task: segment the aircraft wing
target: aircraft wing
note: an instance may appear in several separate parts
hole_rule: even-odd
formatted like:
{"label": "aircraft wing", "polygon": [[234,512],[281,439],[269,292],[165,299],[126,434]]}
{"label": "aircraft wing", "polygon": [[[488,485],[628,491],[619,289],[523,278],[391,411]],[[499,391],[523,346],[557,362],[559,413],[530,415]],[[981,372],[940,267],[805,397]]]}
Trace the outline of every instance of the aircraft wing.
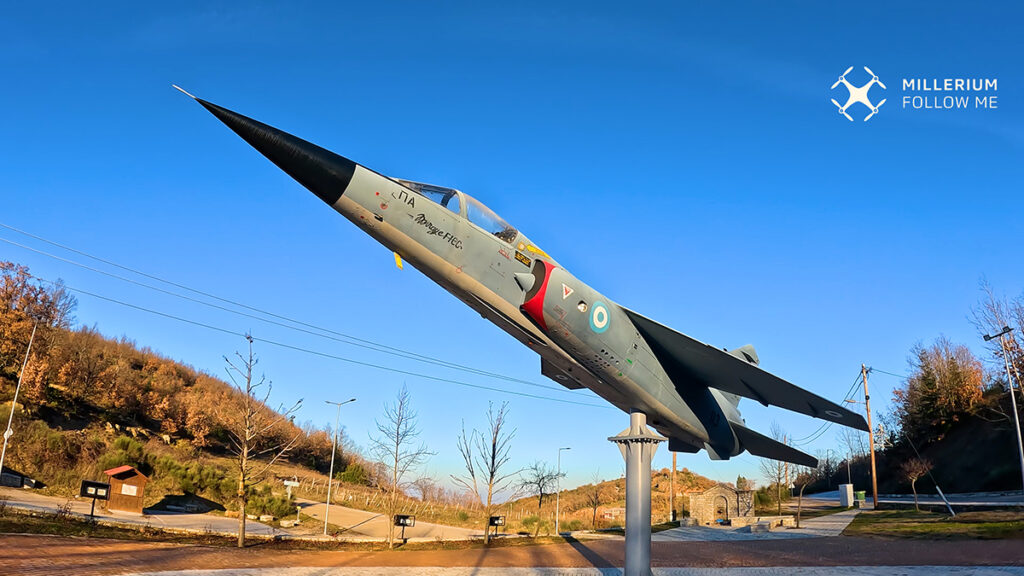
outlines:
{"label": "aircraft wing", "polygon": [[734,422],[729,423],[742,447],[752,455],[796,464],[815,468],[818,464],[817,459],[812,456],[776,440],[770,438]]}
{"label": "aircraft wing", "polygon": [[771,405],[868,432],[868,425],[862,416],[832,402],[794,385],[724,351],[691,338],[628,309],[622,308],[651,347],[658,359],[673,378],[680,377],[677,386],[685,386],[689,381],[755,400],[766,406]]}

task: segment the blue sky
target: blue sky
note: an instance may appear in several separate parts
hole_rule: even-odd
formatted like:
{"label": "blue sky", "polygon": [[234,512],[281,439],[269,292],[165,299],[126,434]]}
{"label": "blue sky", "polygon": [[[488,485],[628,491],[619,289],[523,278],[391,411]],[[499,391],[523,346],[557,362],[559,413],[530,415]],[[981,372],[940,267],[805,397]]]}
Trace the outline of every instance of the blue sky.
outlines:
{"label": "blue sky", "polygon": [[[398,271],[390,254],[274,167],[171,85],[303,137],[389,175],[457,187],[490,205],[574,273],[616,301],[715,346],[756,345],[764,368],[836,401],[842,399],[863,363],[902,374],[912,345],[941,335],[983,350],[968,316],[983,277],[1007,295],[1024,291],[1018,248],[1022,229],[1022,15],[1019,5],[1001,2],[939,9],[932,2],[833,6],[822,3],[527,3],[498,7],[477,3],[199,3],[163,7],[143,4],[10,6],[0,24],[3,130],[0,148],[2,223],[188,286],[340,332],[556,388],[540,376],[538,358],[412,269]],[[507,395],[362,367],[264,344],[257,350],[280,403],[305,398],[301,419],[327,424],[335,414],[323,401],[358,397],[341,415],[351,437],[364,447],[374,421],[404,382],[412,392],[426,443],[437,452],[424,471],[442,479],[459,468],[455,440],[461,419],[481,427],[488,402],[510,401],[515,466],[554,459],[558,446],[574,447],[563,459],[568,486],[622,474],[620,453],[606,440],[628,424],[618,411]],[[482,385],[600,404],[589,392],[566,393],[427,366],[217,311],[112,279],[2,242],[0,258],[22,262],[43,278],[63,278],[70,286],[220,327],[352,359]],[[223,356],[245,346],[242,339],[80,295],[79,320],[209,371],[223,374]],[[901,78],[998,78],[998,110],[902,110]],[[829,98],[845,101],[846,90],[828,88],[849,65],[853,84],[867,82],[866,64],[888,85],[869,94],[886,102],[869,122],[839,116]],[[818,429],[812,419],[743,402],[747,423],[766,430],[774,419],[797,439]],[[680,465],[723,480],[756,475],[756,458],[712,463],[704,454],[680,457]],[[876,407],[886,411],[897,379],[879,374],[871,378]],[[0,237],[56,252],[44,244],[0,228]],[[832,429],[804,450],[836,447]],[[654,465],[669,466],[670,454],[662,447]]]}

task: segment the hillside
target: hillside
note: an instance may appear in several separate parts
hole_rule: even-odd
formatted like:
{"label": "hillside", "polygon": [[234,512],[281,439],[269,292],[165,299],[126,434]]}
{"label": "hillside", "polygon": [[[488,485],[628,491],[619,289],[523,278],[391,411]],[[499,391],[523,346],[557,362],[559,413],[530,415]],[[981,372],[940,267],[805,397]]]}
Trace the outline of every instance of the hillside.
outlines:
{"label": "hillside", "polygon": [[[885,448],[878,450],[876,463],[879,493],[910,493],[910,483],[900,474],[900,465],[916,456],[914,448],[933,465],[930,476],[926,475],[917,481],[917,490],[935,494],[935,482],[946,493],[1020,490],[1021,476],[1013,425],[1003,414],[1009,414],[1009,398],[1004,388],[992,387],[985,391],[981,403],[970,413],[960,415],[945,426],[941,434],[927,440],[917,439],[913,448],[904,436],[890,437]],[[850,474],[857,489],[870,489],[870,463],[867,454],[854,457],[851,461]],[[847,469],[844,461],[838,463],[829,483],[827,478],[808,487],[807,492],[824,491],[837,484],[847,482]],[[1001,405],[1001,413],[995,409]]]}
{"label": "hillside", "polygon": [[[562,491],[560,496],[561,528],[570,530],[618,527],[624,525],[625,487],[625,478],[593,483]],[[522,523],[523,519],[537,515],[541,528],[541,533],[548,529],[553,530],[556,503],[555,495],[546,493],[539,508],[539,499],[536,495],[520,497],[499,507],[498,513],[507,515],[511,521]],[[652,470],[652,520],[657,523],[669,519],[670,469]],[[686,516],[689,503],[687,492],[693,490],[703,490],[718,483],[682,467],[676,471],[676,509]]]}
{"label": "hillside", "polygon": [[[235,492],[228,429],[233,419],[241,410],[243,394],[227,382],[141,347],[128,340],[107,338],[91,327],[72,328],[75,299],[59,285],[36,282],[25,267],[0,261],[0,416],[6,424],[19,373],[36,319],[38,326],[25,371],[14,422],[14,433],[4,465],[41,481],[49,492],[65,495],[76,493],[81,479],[103,479],[102,470],[129,463],[151,477],[146,504],[153,504],[167,494],[193,492],[230,509]],[[281,441],[298,438],[286,461],[314,474],[327,472],[332,446],[328,430],[297,426],[289,420],[284,420],[269,433]],[[371,483],[371,468],[342,437],[341,461],[335,467],[343,477],[364,484]],[[260,411],[273,412],[261,404]]]}

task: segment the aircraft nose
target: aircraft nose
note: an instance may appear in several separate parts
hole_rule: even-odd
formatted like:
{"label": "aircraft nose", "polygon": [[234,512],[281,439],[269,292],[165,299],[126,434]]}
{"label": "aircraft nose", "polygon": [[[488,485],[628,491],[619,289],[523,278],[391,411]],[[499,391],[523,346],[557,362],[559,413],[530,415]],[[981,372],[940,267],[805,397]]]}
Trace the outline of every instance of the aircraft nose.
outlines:
{"label": "aircraft nose", "polygon": [[330,151],[280,130],[212,103],[193,97],[200,104],[263,155],[298,182],[308,189],[329,205],[333,205],[341,198],[353,176],[356,164],[352,161]]}

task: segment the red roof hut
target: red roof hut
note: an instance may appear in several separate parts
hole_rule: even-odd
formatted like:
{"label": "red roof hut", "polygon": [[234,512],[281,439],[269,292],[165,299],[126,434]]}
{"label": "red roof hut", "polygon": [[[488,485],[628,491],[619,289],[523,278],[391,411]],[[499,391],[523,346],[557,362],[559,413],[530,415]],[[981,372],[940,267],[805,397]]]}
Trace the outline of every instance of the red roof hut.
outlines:
{"label": "red roof hut", "polygon": [[107,504],[108,510],[116,510],[142,514],[144,493],[144,488],[148,480],[146,476],[130,465],[123,465],[103,472],[110,477],[111,488],[109,500]]}

